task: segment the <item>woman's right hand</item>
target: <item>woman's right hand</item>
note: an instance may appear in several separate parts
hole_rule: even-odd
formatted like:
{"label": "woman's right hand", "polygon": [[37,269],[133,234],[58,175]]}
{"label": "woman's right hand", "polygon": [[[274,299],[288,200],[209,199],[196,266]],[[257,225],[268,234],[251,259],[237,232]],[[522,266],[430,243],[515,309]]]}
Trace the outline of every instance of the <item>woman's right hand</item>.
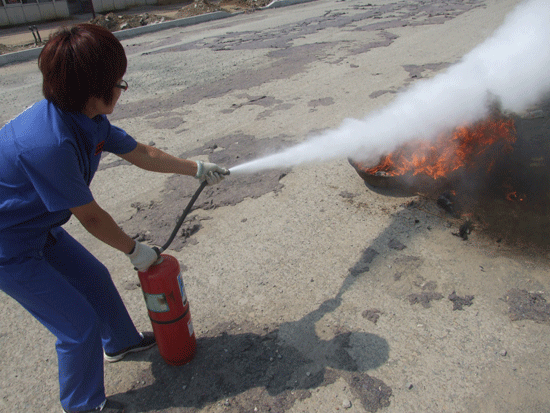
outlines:
{"label": "woman's right hand", "polygon": [[202,182],[206,180],[208,185],[213,185],[218,183],[224,179],[224,175],[229,175],[229,170],[225,168],[220,167],[215,164],[201,161],[197,161],[197,172],[195,178]]}

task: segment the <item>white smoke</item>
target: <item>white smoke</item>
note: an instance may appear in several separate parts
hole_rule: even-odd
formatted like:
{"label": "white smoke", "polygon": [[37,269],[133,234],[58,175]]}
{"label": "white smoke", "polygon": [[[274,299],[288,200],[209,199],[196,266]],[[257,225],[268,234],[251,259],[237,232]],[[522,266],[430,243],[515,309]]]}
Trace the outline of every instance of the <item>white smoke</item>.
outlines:
{"label": "white smoke", "polygon": [[412,139],[432,139],[443,131],[484,118],[488,111],[488,99],[497,98],[504,111],[519,112],[538,102],[550,89],[550,0],[529,0],[517,6],[508,16],[503,24],[493,35],[462,58],[460,62],[431,79],[418,82],[405,92],[399,95],[391,104],[361,120],[347,118],[338,129],[330,130],[279,153],[262,158],[231,168],[231,173],[252,173],[267,169],[290,167],[307,162],[317,162],[349,157],[355,160],[377,161],[382,154],[390,153],[401,144]]}

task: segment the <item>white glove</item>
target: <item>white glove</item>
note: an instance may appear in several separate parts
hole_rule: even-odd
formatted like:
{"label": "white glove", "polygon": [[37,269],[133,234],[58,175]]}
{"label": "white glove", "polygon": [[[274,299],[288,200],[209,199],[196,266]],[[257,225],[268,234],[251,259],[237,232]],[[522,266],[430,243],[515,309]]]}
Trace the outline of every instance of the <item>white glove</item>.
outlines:
{"label": "white glove", "polygon": [[202,182],[202,181],[206,180],[208,185],[213,185],[218,183],[224,179],[224,175],[226,175],[230,172],[226,169],[222,168],[215,164],[201,161],[197,161],[197,174],[194,176]]}
{"label": "white glove", "polygon": [[129,258],[135,269],[142,272],[147,270],[152,264],[158,260],[158,256],[156,251],[152,248],[144,244],[142,244],[136,241],[134,249],[130,254],[126,254]]}

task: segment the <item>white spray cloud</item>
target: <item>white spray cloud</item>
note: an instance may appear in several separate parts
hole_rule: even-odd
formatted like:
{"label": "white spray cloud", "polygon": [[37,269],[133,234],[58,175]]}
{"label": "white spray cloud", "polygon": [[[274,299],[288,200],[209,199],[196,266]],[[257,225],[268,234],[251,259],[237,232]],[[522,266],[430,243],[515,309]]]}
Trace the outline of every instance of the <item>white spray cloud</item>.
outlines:
{"label": "white spray cloud", "polygon": [[401,144],[412,139],[431,139],[443,131],[484,118],[487,114],[489,96],[497,97],[503,110],[515,112],[524,110],[541,99],[550,89],[550,0],[529,0],[517,6],[508,16],[503,24],[493,35],[466,55],[456,64],[431,79],[418,82],[397,97],[392,103],[360,120],[347,118],[338,129],[327,131],[302,143],[275,154],[231,168],[231,173],[252,173],[267,169],[282,168],[309,162],[321,162],[350,156],[356,160],[368,160],[376,162],[382,154],[390,153]]}

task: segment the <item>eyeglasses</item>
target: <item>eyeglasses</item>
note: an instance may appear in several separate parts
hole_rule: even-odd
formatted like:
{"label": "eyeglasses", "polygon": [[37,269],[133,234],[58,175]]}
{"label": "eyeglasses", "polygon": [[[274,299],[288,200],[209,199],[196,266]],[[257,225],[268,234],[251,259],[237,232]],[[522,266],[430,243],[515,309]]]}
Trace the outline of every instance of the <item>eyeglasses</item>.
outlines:
{"label": "eyeglasses", "polygon": [[122,89],[124,91],[126,91],[128,88],[128,84],[125,80],[121,80],[120,82],[115,85],[115,87]]}

